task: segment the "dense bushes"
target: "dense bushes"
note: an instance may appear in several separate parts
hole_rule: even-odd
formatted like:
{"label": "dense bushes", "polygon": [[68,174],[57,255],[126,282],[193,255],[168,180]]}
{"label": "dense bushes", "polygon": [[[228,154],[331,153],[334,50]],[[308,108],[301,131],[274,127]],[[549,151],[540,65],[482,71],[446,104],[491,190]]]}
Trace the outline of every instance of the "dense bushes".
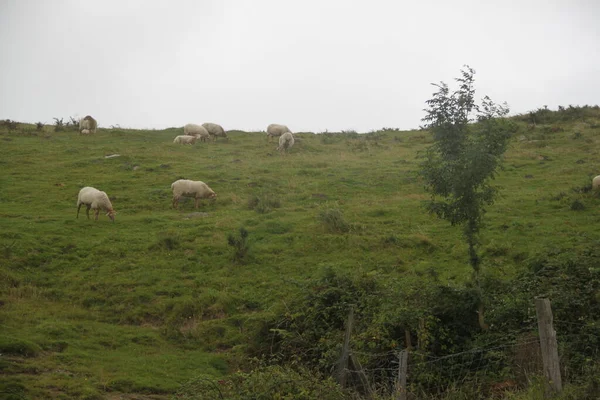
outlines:
{"label": "dense bushes", "polygon": [[[355,322],[350,346],[359,356],[366,371],[379,371],[370,379],[388,382],[392,379],[397,357],[396,350],[412,346],[416,366],[411,371],[410,380],[413,390],[426,394],[434,381],[438,390],[440,386],[451,387],[458,371],[468,377],[472,373],[478,384],[506,379],[518,380],[523,368],[524,352],[537,352],[537,344],[519,347],[513,344],[524,338],[530,342],[537,337],[534,299],[539,296],[549,298],[552,302],[563,367],[568,373],[564,380],[594,387],[599,366],[600,342],[600,251],[592,247],[577,253],[552,251],[531,259],[526,269],[511,282],[502,282],[489,277],[481,283],[488,309],[489,330],[481,330],[477,322],[478,290],[472,286],[452,287],[438,281],[434,274],[404,276],[398,281],[380,281],[375,274],[344,275],[328,268],[322,276],[306,284],[304,295],[289,304],[265,325],[250,348],[255,355],[269,354],[272,362],[307,366],[324,374],[331,373],[340,355],[343,339],[345,322],[350,308],[354,308]],[[465,352],[469,357],[467,361],[455,362],[457,371],[450,362],[442,369],[439,364],[417,362],[442,358]],[[486,351],[492,343],[505,345],[500,350]],[[484,366],[483,374],[479,369]]]}

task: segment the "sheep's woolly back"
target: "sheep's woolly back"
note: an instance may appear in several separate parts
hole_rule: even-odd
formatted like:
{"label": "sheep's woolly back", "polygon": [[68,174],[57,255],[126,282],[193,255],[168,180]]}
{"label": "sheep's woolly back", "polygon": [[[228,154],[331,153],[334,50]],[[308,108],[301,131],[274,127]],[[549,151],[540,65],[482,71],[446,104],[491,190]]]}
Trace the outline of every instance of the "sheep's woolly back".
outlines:
{"label": "sheep's woolly back", "polygon": [[174,138],[173,143],[188,144],[193,144],[196,142],[197,138],[196,136],[190,135],[179,135]]}
{"label": "sheep's woolly back", "polygon": [[599,175],[595,177],[594,177],[592,181],[592,190],[596,191],[600,189],[600,175]]}
{"label": "sheep's woolly back", "polygon": [[287,126],[279,124],[269,124],[267,128],[267,135],[270,136],[280,136],[286,132],[291,132]]}
{"label": "sheep's woolly back", "polygon": [[205,137],[209,136],[209,133],[205,127],[200,125],[194,124],[186,124],[184,127],[184,135],[199,136],[205,136]]}
{"label": "sheep's woolly back", "polygon": [[207,198],[216,193],[205,183],[201,181],[196,181],[181,179],[172,183],[171,187],[174,196],[188,196],[202,198]]}
{"label": "sheep's woolly back", "polygon": [[203,123],[202,125],[207,131],[210,135],[214,136],[218,136],[227,137],[227,135],[224,130],[223,127],[217,124],[213,123]]}
{"label": "sheep's woolly back", "polygon": [[93,209],[101,209],[105,211],[114,211],[108,195],[104,192],[92,187],[85,187],[80,190],[78,198],[77,207],[81,204],[89,205]]}
{"label": "sheep's woolly back", "polygon": [[291,132],[285,132],[280,136],[278,150],[280,151],[289,150],[294,144],[294,138]]}
{"label": "sheep's woolly back", "polygon": [[95,133],[95,132],[97,128],[97,122],[94,118],[89,115],[87,115],[87,116],[81,119],[79,125],[79,130],[81,131],[85,129],[89,130],[90,132]]}

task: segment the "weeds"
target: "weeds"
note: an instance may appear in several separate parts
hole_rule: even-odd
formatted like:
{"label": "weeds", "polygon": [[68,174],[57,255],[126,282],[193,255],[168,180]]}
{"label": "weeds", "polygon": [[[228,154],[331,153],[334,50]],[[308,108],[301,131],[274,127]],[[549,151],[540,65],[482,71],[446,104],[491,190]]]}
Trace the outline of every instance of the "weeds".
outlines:
{"label": "weeds", "polygon": [[53,119],[55,120],[55,132],[60,132],[64,131],[65,126],[63,120],[63,118],[58,118],[54,117]]}
{"label": "weeds", "polygon": [[244,263],[248,254],[249,250],[248,237],[249,233],[244,227],[240,227],[238,236],[232,235],[234,234],[229,234],[227,239],[228,245],[233,248],[233,254],[232,261],[239,263]]}
{"label": "weeds", "polygon": [[275,208],[280,208],[281,204],[280,200],[274,195],[270,193],[266,192],[262,192],[257,194],[252,194],[248,200],[248,208],[255,211],[260,214],[265,214],[271,211]]}
{"label": "weeds", "polygon": [[350,231],[351,225],[345,220],[343,215],[341,211],[337,208],[329,208],[319,212],[318,218],[328,232],[335,233],[345,233]]}

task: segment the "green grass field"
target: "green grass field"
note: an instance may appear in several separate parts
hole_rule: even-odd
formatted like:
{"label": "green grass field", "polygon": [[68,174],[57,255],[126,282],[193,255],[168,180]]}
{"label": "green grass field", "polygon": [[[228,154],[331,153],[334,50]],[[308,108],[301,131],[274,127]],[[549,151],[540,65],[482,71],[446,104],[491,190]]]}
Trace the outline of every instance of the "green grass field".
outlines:
{"label": "green grass field", "polygon": [[[302,133],[289,154],[281,156],[264,133],[228,132],[230,139],[187,146],[171,143],[181,129],[154,131],[100,129],[96,135],[82,136],[72,131],[55,133],[48,125],[42,132],[22,123],[15,131],[0,127],[0,380],[9,398],[118,398],[118,394],[143,394],[165,399],[187,381],[198,376],[221,377],[236,370],[243,362],[246,343],[273,310],[302,290],[299,283],[319,276],[326,267],[350,273],[375,274],[380,279],[411,277],[416,273],[433,270],[449,285],[461,285],[472,276],[461,229],[424,212],[423,203],[428,197],[417,174],[420,153],[432,140],[425,131],[379,131],[363,135]],[[488,211],[481,245],[484,272],[509,281],[526,259],[546,249],[575,250],[600,240],[598,198],[588,191],[593,176],[600,174],[600,112],[594,118],[539,126],[530,131],[522,122],[506,154],[504,166],[495,182],[500,188],[500,197]],[[117,213],[115,224],[101,213],[98,221],[86,219],[84,210],[76,220],[76,195],[82,186],[92,186],[107,192]],[[195,211],[192,200],[181,202],[179,210],[172,209],[170,183],[181,178],[205,181],[218,195],[216,202],[206,201]],[[241,226],[249,231],[249,251],[243,263],[234,259],[227,235],[237,234]],[[336,210],[342,212],[345,232],[336,232],[322,219]]]}

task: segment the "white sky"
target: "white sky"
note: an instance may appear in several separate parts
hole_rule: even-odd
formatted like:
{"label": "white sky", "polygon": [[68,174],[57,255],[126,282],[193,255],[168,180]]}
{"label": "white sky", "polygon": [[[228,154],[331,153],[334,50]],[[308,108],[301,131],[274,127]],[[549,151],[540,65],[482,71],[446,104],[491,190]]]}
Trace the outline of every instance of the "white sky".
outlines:
{"label": "white sky", "polygon": [[163,128],[190,123],[217,122],[226,129],[265,130],[269,123],[284,123],[293,131],[355,130],[365,132],[383,127],[418,128],[426,101],[436,89],[429,83],[444,81],[452,86],[464,63],[476,69],[477,96],[489,95],[496,103],[508,102],[512,114],[525,112],[546,105],[555,110],[558,105],[600,104],[600,0],[498,0],[494,1],[468,0],[245,0],[154,1],[150,0],[0,0],[0,119],[52,123],[54,117],[94,115],[101,127]]}

